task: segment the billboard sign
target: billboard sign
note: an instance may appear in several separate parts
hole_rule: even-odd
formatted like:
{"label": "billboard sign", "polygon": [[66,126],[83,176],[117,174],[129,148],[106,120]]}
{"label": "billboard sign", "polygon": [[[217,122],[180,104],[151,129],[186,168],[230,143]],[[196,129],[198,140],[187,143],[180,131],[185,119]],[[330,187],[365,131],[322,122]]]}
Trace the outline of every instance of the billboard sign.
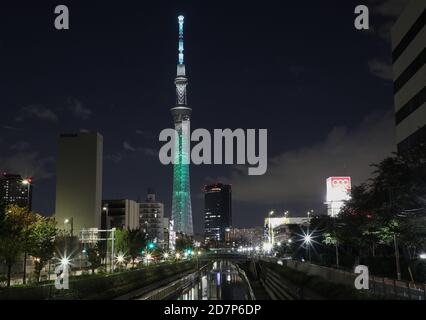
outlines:
{"label": "billboard sign", "polygon": [[351,178],[349,177],[329,177],[327,180],[327,202],[344,201],[349,200],[350,198],[351,186]]}

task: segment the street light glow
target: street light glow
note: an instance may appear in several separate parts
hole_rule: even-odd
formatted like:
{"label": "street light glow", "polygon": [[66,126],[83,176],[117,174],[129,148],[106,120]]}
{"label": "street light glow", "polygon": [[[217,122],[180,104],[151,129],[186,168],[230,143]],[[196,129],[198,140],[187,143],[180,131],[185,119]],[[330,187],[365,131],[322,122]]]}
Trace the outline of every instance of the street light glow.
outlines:
{"label": "street light glow", "polygon": [[312,239],[312,235],[311,234],[307,234],[303,236],[305,237],[303,238],[305,243],[310,244],[311,244]]}
{"label": "street light glow", "polygon": [[124,254],[121,253],[117,255],[117,259],[116,257],[118,263],[123,263],[125,261],[125,257]]}
{"label": "street light glow", "polygon": [[272,244],[268,242],[265,242],[263,245],[263,250],[266,252],[270,252],[272,249]]}
{"label": "street light glow", "polygon": [[68,257],[62,257],[60,261],[61,265],[64,266],[68,266],[70,263],[70,261]]}
{"label": "street light glow", "polygon": [[426,253],[423,253],[419,255],[419,258],[423,260],[426,259]]}

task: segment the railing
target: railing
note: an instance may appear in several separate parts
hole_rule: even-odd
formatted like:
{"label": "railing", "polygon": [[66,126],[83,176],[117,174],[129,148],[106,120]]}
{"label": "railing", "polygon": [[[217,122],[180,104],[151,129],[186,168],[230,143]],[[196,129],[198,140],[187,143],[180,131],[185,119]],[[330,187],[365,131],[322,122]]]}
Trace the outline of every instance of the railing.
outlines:
{"label": "railing", "polygon": [[[365,291],[369,294],[376,296],[380,296],[386,299],[426,300],[426,284],[423,284],[406,281],[400,281],[392,279],[370,275],[369,278],[369,289]],[[310,275],[315,275],[331,282],[345,284],[350,286],[354,286],[355,278],[359,275],[352,272],[313,264],[294,260],[284,260],[284,264],[288,267],[296,270],[304,272]],[[273,258],[263,259],[262,260],[277,263],[279,259]]]}
{"label": "railing", "polygon": [[371,276],[369,280],[369,287],[368,292],[374,295],[378,295],[387,298],[391,298],[413,300],[426,300],[426,284],[421,284],[405,281],[401,281],[380,277]]}

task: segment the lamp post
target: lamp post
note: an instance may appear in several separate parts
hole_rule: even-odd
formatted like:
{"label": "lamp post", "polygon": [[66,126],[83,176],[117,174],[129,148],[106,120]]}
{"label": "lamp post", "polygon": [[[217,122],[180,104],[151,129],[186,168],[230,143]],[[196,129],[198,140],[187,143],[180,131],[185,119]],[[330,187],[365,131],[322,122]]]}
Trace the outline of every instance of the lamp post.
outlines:
{"label": "lamp post", "polygon": [[111,257],[112,264],[111,269],[113,273],[115,268],[114,263],[115,254],[114,252],[115,238],[115,234],[116,228],[112,228],[111,231],[112,240]]}
{"label": "lamp post", "polygon": [[394,235],[394,242],[395,252],[396,266],[397,276],[397,280],[401,280],[401,274],[400,265],[399,250],[397,240],[397,236],[395,232]]}
{"label": "lamp post", "polygon": [[271,245],[272,245],[273,241],[273,230],[271,230],[271,216],[273,216],[274,212],[272,209],[269,213],[268,224],[268,228],[269,238],[268,240]]}
{"label": "lamp post", "polygon": [[309,263],[310,262],[311,264],[311,253],[310,246],[311,248],[312,237],[308,230],[307,234],[305,234],[303,238],[305,246],[306,244],[308,248]]}
{"label": "lamp post", "polygon": [[[27,178],[22,180],[22,185],[26,186],[27,192],[27,207],[28,211],[31,211],[30,191],[31,186],[31,182],[32,182],[31,178]],[[27,254],[27,248],[25,248],[24,253],[23,272],[23,283],[25,286],[26,282],[26,276]]]}
{"label": "lamp post", "polygon": [[73,237],[73,217],[69,217],[71,218],[66,218],[64,221],[64,223],[65,225],[70,224],[70,236]]}
{"label": "lamp post", "polygon": [[307,214],[308,222],[310,225],[310,218],[311,214],[315,213],[314,212],[314,210],[312,209],[308,211]]}

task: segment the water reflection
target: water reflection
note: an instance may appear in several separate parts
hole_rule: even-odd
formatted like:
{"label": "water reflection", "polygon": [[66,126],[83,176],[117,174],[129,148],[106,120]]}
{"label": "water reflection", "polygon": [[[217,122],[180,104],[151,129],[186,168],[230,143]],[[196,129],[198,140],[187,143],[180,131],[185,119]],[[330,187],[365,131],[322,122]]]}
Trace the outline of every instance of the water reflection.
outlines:
{"label": "water reflection", "polygon": [[200,274],[189,287],[183,291],[183,294],[178,297],[178,300],[247,300],[249,296],[246,287],[246,285],[239,275],[237,268],[233,263],[225,260],[213,262],[209,268],[200,273]]}

